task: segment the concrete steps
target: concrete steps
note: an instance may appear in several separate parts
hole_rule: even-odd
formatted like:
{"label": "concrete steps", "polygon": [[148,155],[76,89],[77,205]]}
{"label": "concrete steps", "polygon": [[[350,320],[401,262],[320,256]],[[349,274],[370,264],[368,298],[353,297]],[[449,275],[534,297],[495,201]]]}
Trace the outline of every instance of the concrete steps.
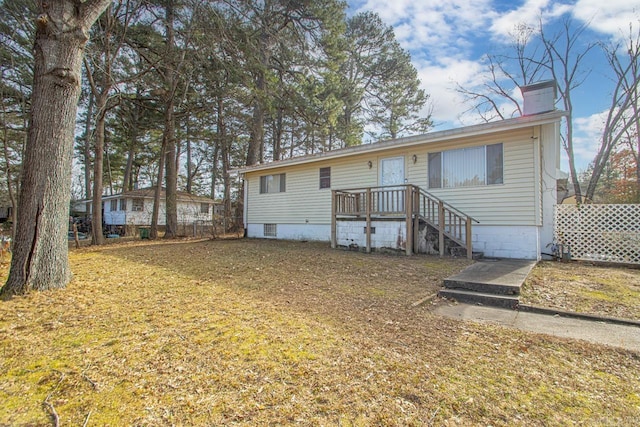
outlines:
{"label": "concrete steps", "polygon": [[483,305],[490,306],[513,309],[517,308],[519,304],[519,300],[517,296],[509,295],[503,295],[490,293],[486,293],[461,289],[443,289],[439,291],[439,296],[445,298],[454,300],[458,302],[477,305]]}
{"label": "concrete steps", "polygon": [[442,297],[452,299],[463,303],[494,306],[515,309],[519,306],[518,296],[522,285],[527,276],[537,262],[530,260],[505,259],[499,260],[488,259],[490,260],[480,260],[459,273],[444,280],[444,288],[438,293]]}

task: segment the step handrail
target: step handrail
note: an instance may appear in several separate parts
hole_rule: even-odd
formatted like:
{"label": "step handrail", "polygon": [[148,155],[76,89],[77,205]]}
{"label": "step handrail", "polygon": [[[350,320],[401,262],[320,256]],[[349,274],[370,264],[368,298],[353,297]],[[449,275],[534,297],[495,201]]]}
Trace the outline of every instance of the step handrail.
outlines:
{"label": "step handrail", "polygon": [[[413,184],[366,187],[332,190],[332,247],[335,247],[336,237],[336,221],[338,217],[353,216],[366,218],[367,224],[375,217],[382,216],[404,216],[407,224],[407,253],[411,254],[413,242],[417,240],[420,218],[438,230],[440,253],[444,255],[445,236],[460,245],[466,248],[468,258],[472,257],[472,237],[471,230],[473,222],[480,223],[478,220],[468,215],[441,199]],[[368,252],[370,245],[370,225],[366,226]]]}
{"label": "step handrail", "polygon": [[458,215],[462,217],[466,217],[475,222],[476,223],[480,223],[480,221],[461,211],[450,204],[441,199],[426,191],[422,188],[418,186],[412,186],[418,190],[419,194],[429,199],[431,199],[443,204],[444,207]]}

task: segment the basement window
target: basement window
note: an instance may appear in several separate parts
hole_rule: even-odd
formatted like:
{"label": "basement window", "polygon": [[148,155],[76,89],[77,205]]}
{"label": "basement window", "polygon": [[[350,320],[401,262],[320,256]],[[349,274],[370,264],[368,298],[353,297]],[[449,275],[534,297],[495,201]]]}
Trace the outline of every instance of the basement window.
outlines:
{"label": "basement window", "polygon": [[266,237],[277,237],[277,224],[264,224],[263,227],[263,236]]}

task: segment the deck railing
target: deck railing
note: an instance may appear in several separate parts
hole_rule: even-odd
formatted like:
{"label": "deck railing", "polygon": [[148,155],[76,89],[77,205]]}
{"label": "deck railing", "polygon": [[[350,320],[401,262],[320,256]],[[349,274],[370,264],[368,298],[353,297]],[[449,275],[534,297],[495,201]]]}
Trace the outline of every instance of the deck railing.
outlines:
{"label": "deck railing", "polygon": [[336,247],[336,222],[342,218],[355,217],[363,217],[366,221],[366,249],[368,253],[371,249],[371,220],[376,218],[389,217],[404,218],[407,226],[407,236],[406,253],[410,254],[416,251],[419,223],[421,219],[428,223],[439,231],[439,244],[440,254],[444,256],[444,242],[445,236],[466,248],[468,258],[472,258],[472,222],[478,221],[415,185],[374,187],[340,190],[332,190],[332,246]]}

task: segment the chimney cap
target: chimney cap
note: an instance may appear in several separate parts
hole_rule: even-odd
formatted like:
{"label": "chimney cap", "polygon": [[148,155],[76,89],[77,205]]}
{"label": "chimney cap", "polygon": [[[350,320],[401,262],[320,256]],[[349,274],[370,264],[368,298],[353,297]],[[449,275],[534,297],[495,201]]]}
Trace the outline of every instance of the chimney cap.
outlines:
{"label": "chimney cap", "polygon": [[523,86],[520,87],[522,93],[531,91],[544,89],[549,88],[553,88],[555,98],[557,95],[556,90],[557,92],[557,85],[555,80],[551,79],[551,80],[542,81]]}

